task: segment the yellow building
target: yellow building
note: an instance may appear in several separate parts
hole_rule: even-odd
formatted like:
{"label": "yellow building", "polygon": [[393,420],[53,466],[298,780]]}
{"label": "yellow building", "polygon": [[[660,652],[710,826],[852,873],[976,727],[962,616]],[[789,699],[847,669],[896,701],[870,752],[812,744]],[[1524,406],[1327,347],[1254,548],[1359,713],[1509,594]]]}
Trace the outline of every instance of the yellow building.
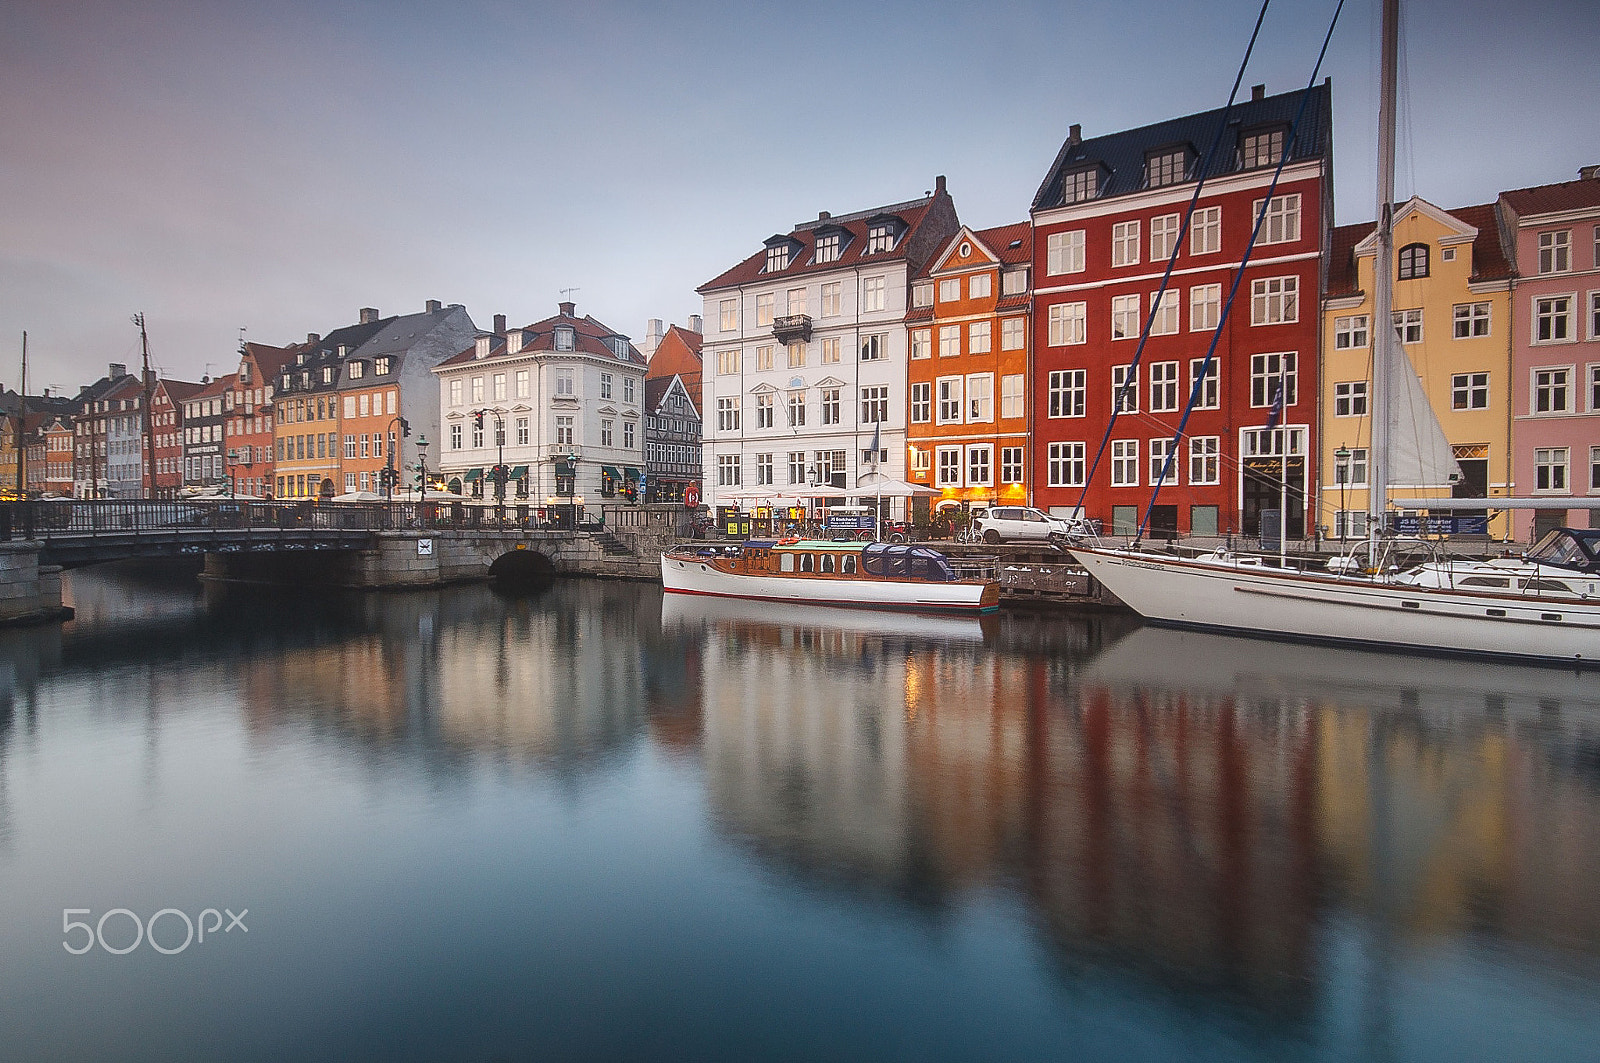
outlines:
{"label": "yellow building", "polygon": [[[1398,207],[1394,222],[1395,278],[1393,312],[1401,349],[1405,352],[1453,449],[1462,473],[1457,481],[1435,484],[1391,483],[1389,496],[1398,503],[1409,497],[1489,497],[1511,495],[1510,265],[1493,204],[1446,211],[1415,197]],[[1371,421],[1373,269],[1376,257],[1376,226],[1371,223],[1334,229],[1322,324],[1325,357],[1322,376],[1320,522],[1334,538],[1365,535]],[[1508,516],[1503,510],[1488,521],[1488,533],[1499,539],[1512,534]],[[1459,517],[1483,517],[1483,511],[1459,511]]]}

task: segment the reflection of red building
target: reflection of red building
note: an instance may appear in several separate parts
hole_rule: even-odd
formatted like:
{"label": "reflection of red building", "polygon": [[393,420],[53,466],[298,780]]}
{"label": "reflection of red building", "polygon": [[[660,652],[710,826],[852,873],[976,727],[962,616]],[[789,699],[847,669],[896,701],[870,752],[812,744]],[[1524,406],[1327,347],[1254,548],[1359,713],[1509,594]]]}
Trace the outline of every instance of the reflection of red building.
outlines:
{"label": "reflection of red building", "polygon": [[[1302,531],[1318,386],[1320,267],[1331,219],[1331,91],[1324,85],[1311,89],[1298,139],[1290,131],[1304,93],[1267,97],[1261,92],[1232,110],[1219,151],[1205,157],[1224,119],[1218,110],[1084,141],[1073,128],[1032,203],[1034,290],[1033,486],[1035,503],[1061,512],[1079,504],[1122,534],[1146,517],[1156,533],[1206,534],[1257,530],[1262,510],[1279,508],[1279,484],[1287,464],[1290,533]],[[1268,214],[1203,380],[1199,375],[1270,189]],[[1150,496],[1185,408],[1196,389],[1198,397],[1153,509]],[[1186,232],[1182,223],[1200,176],[1206,181]],[[1164,295],[1161,282],[1174,248],[1178,255]],[[1287,145],[1289,159],[1275,188],[1270,185]],[[1271,415],[1280,384],[1284,399],[1276,427]],[[1114,401],[1122,410],[1108,436]],[[1148,321],[1149,339],[1134,363]]]}

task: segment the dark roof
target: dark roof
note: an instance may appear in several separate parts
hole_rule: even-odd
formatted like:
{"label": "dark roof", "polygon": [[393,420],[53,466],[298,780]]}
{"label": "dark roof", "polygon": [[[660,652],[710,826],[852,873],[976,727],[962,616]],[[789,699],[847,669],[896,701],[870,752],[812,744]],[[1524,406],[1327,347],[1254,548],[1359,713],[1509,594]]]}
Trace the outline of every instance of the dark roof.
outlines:
{"label": "dark roof", "polygon": [[170,400],[175,404],[180,404],[199,393],[205,385],[197,382],[181,381],[162,378],[157,385],[165,390]]}
{"label": "dark roof", "polygon": [[1501,192],[1500,198],[1519,216],[1555,213],[1600,207],[1600,179],[1582,179],[1573,181]]}
{"label": "dark roof", "polygon": [[[1448,214],[1467,225],[1474,226],[1478,232],[1473,242],[1471,282],[1484,282],[1508,279],[1514,274],[1503,243],[1494,204],[1487,204],[1447,210]],[[1326,298],[1337,298],[1363,294],[1358,287],[1355,253],[1356,246],[1375,231],[1376,222],[1367,222],[1352,225],[1338,226],[1332,231]]]}
{"label": "dark roof", "polygon": [[[1187,147],[1199,156],[1210,149],[1226,109],[1219,108],[1135,129],[1075,142],[1069,136],[1048,170],[1031,204],[1034,212],[1062,206],[1061,179],[1064,173],[1098,165],[1104,172],[1099,199],[1143,191],[1146,154],[1170,148]],[[1190,178],[1211,178],[1240,171],[1240,135],[1258,129],[1292,125],[1304,94],[1311,94],[1289,162],[1325,157],[1330,152],[1332,125],[1330,85],[1326,82],[1308,89],[1236,103],[1227,117],[1229,130],[1220,141],[1214,158],[1200,158],[1190,171]]]}

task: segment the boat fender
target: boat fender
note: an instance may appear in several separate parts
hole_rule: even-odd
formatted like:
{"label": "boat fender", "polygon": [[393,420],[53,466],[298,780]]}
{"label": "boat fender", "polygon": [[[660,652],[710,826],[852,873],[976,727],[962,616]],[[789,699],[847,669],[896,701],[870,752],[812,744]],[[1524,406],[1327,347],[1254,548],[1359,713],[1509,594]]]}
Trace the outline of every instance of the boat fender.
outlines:
{"label": "boat fender", "polygon": [[776,541],[775,545],[780,546],[794,545],[799,543],[801,540],[796,537],[794,538],[784,538]]}

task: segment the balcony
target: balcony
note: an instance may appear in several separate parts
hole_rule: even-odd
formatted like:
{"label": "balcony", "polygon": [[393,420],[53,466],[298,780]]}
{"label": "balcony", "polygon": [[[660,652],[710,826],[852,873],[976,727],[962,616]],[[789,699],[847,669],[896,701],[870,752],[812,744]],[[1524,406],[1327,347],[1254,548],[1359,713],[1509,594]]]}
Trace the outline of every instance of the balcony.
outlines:
{"label": "balcony", "polygon": [[553,461],[575,459],[582,460],[582,447],[574,444],[552,444],[547,444],[547,460]]}
{"label": "balcony", "polygon": [[812,331],[812,318],[806,314],[781,316],[774,319],[772,329],[774,338],[784,344],[809,342]]}

